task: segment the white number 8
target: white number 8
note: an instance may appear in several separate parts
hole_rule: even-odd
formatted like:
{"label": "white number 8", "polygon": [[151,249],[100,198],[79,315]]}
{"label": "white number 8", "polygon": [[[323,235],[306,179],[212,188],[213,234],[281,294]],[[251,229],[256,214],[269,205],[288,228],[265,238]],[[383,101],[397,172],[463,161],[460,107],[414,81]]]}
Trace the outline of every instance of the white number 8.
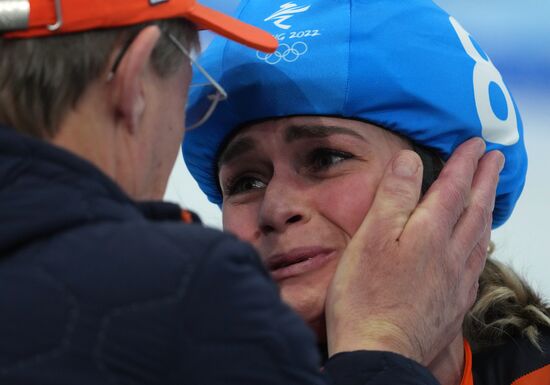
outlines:
{"label": "white number 8", "polygon": [[[519,136],[516,113],[510,94],[502,79],[501,75],[487,56],[485,59],[476,48],[473,43],[468,32],[452,17],[449,18],[451,24],[454,28],[466,52],[475,62],[473,73],[473,77],[474,97],[478,114],[482,128],[482,136],[486,141],[504,145],[513,145],[519,140]],[[503,120],[496,115],[491,105],[490,94],[490,87],[492,83],[499,87],[504,97],[507,108],[507,117]]]}

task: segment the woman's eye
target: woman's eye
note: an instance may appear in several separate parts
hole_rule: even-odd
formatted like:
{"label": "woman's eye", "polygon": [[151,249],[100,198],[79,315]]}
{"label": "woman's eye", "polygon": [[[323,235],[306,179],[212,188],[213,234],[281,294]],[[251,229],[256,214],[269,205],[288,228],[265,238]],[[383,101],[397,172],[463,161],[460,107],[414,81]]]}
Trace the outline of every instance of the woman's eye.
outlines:
{"label": "woman's eye", "polygon": [[345,160],[353,158],[353,155],[349,153],[341,151],[329,149],[315,149],[309,156],[308,162],[309,168],[313,171],[323,171]]}
{"label": "woman's eye", "polygon": [[226,184],[224,189],[224,193],[229,196],[242,193],[248,192],[254,190],[265,188],[266,185],[263,181],[256,177],[250,176],[244,176],[231,180]]}

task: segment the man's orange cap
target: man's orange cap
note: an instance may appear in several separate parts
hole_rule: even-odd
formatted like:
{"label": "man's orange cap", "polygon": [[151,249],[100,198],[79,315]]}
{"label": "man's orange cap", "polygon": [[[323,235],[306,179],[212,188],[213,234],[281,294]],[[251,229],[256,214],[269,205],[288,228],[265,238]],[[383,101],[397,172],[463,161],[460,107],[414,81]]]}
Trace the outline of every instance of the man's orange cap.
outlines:
{"label": "man's orange cap", "polygon": [[207,29],[240,43],[265,52],[273,52],[277,47],[277,41],[272,35],[260,29],[202,5],[193,0],[0,0],[0,33],[5,38],[28,38],[54,35],[98,29],[126,26],[155,20],[175,18],[183,18],[193,22],[201,29]]}

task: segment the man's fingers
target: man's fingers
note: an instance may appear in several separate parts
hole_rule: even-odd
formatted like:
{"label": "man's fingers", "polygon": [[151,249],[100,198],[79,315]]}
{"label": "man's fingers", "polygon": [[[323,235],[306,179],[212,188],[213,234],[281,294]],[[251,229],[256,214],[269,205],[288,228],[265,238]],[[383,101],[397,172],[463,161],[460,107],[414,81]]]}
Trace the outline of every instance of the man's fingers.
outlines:
{"label": "man's fingers", "polygon": [[476,245],[473,249],[465,264],[464,275],[463,280],[467,282],[473,282],[477,281],[480,275],[484,268],[487,259],[489,246],[490,242],[491,233],[491,229],[487,228],[482,234],[479,240]]}
{"label": "man's fingers", "polygon": [[478,162],[485,150],[485,142],[479,138],[474,138],[467,141],[457,148],[443,169],[440,175],[428,191],[411,219],[427,231],[436,231],[445,237],[449,238],[453,229],[470,200],[470,192],[473,178],[477,168]]}
{"label": "man's fingers", "polygon": [[364,221],[354,237],[360,240],[379,240],[383,239],[393,241],[398,239],[411,214],[418,203],[421,189],[423,167],[420,158],[414,151],[404,150],[398,153],[389,164],[379,185],[372,205]]}
{"label": "man's fingers", "polygon": [[[486,205],[487,209],[479,208],[476,210],[485,216],[485,227],[479,240],[474,247],[466,261],[462,276],[462,282],[466,285],[472,285],[469,301],[465,304],[467,309],[470,309],[474,304],[477,298],[479,287],[479,278],[484,269],[487,260],[491,236],[492,214],[494,208],[499,175],[504,166],[505,160],[503,154],[498,151],[492,151],[484,156],[480,163],[480,167],[474,178],[472,189],[472,202],[479,202],[478,205]],[[457,225],[453,237],[453,243],[458,242],[463,245],[468,245],[467,240],[472,238],[473,231],[476,231],[475,220],[476,214],[471,215],[471,210],[467,210]]]}
{"label": "man's fingers", "polygon": [[[489,200],[488,209],[478,208],[474,210],[467,209],[456,228],[450,247],[455,249],[456,260],[467,254],[467,259],[463,261],[459,281],[459,288],[458,293],[466,293],[466,289],[470,288],[469,294],[460,301],[464,309],[470,309],[476,301],[479,278],[487,260],[491,234],[491,214],[494,203],[495,189],[498,182],[498,175],[503,165],[502,155],[488,153],[480,163],[479,171],[474,179],[473,186],[474,191],[472,201],[477,198]],[[484,218],[478,216],[483,214]]]}
{"label": "man's fingers", "polygon": [[457,249],[460,255],[469,255],[479,240],[480,234],[484,234],[486,230],[491,228],[492,222],[492,214],[495,202],[496,190],[499,178],[499,174],[504,164],[504,156],[498,151],[492,151],[484,156],[479,163],[478,169],[475,175],[472,183],[471,198],[469,204],[456,225],[452,237],[452,243]]}
{"label": "man's fingers", "polygon": [[462,301],[457,302],[462,305],[464,310],[470,309],[474,305],[477,295],[479,279],[480,275],[484,268],[487,259],[491,230],[489,226],[483,233],[479,241],[475,246],[465,263],[465,266],[462,272],[460,280],[458,293],[466,294],[466,289],[470,288],[468,296],[464,297]]}

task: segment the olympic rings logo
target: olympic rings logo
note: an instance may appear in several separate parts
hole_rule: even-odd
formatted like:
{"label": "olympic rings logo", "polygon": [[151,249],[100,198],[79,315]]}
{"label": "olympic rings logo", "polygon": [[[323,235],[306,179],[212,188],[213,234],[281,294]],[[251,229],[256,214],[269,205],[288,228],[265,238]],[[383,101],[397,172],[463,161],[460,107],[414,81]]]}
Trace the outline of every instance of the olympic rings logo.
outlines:
{"label": "olympic rings logo", "polygon": [[285,43],[281,43],[276,51],[270,54],[267,54],[259,51],[258,50],[256,54],[257,58],[271,65],[276,64],[283,60],[289,63],[294,62],[308,51],[308,47],[306,43],[300,41],[293,43],[291,47]]}

